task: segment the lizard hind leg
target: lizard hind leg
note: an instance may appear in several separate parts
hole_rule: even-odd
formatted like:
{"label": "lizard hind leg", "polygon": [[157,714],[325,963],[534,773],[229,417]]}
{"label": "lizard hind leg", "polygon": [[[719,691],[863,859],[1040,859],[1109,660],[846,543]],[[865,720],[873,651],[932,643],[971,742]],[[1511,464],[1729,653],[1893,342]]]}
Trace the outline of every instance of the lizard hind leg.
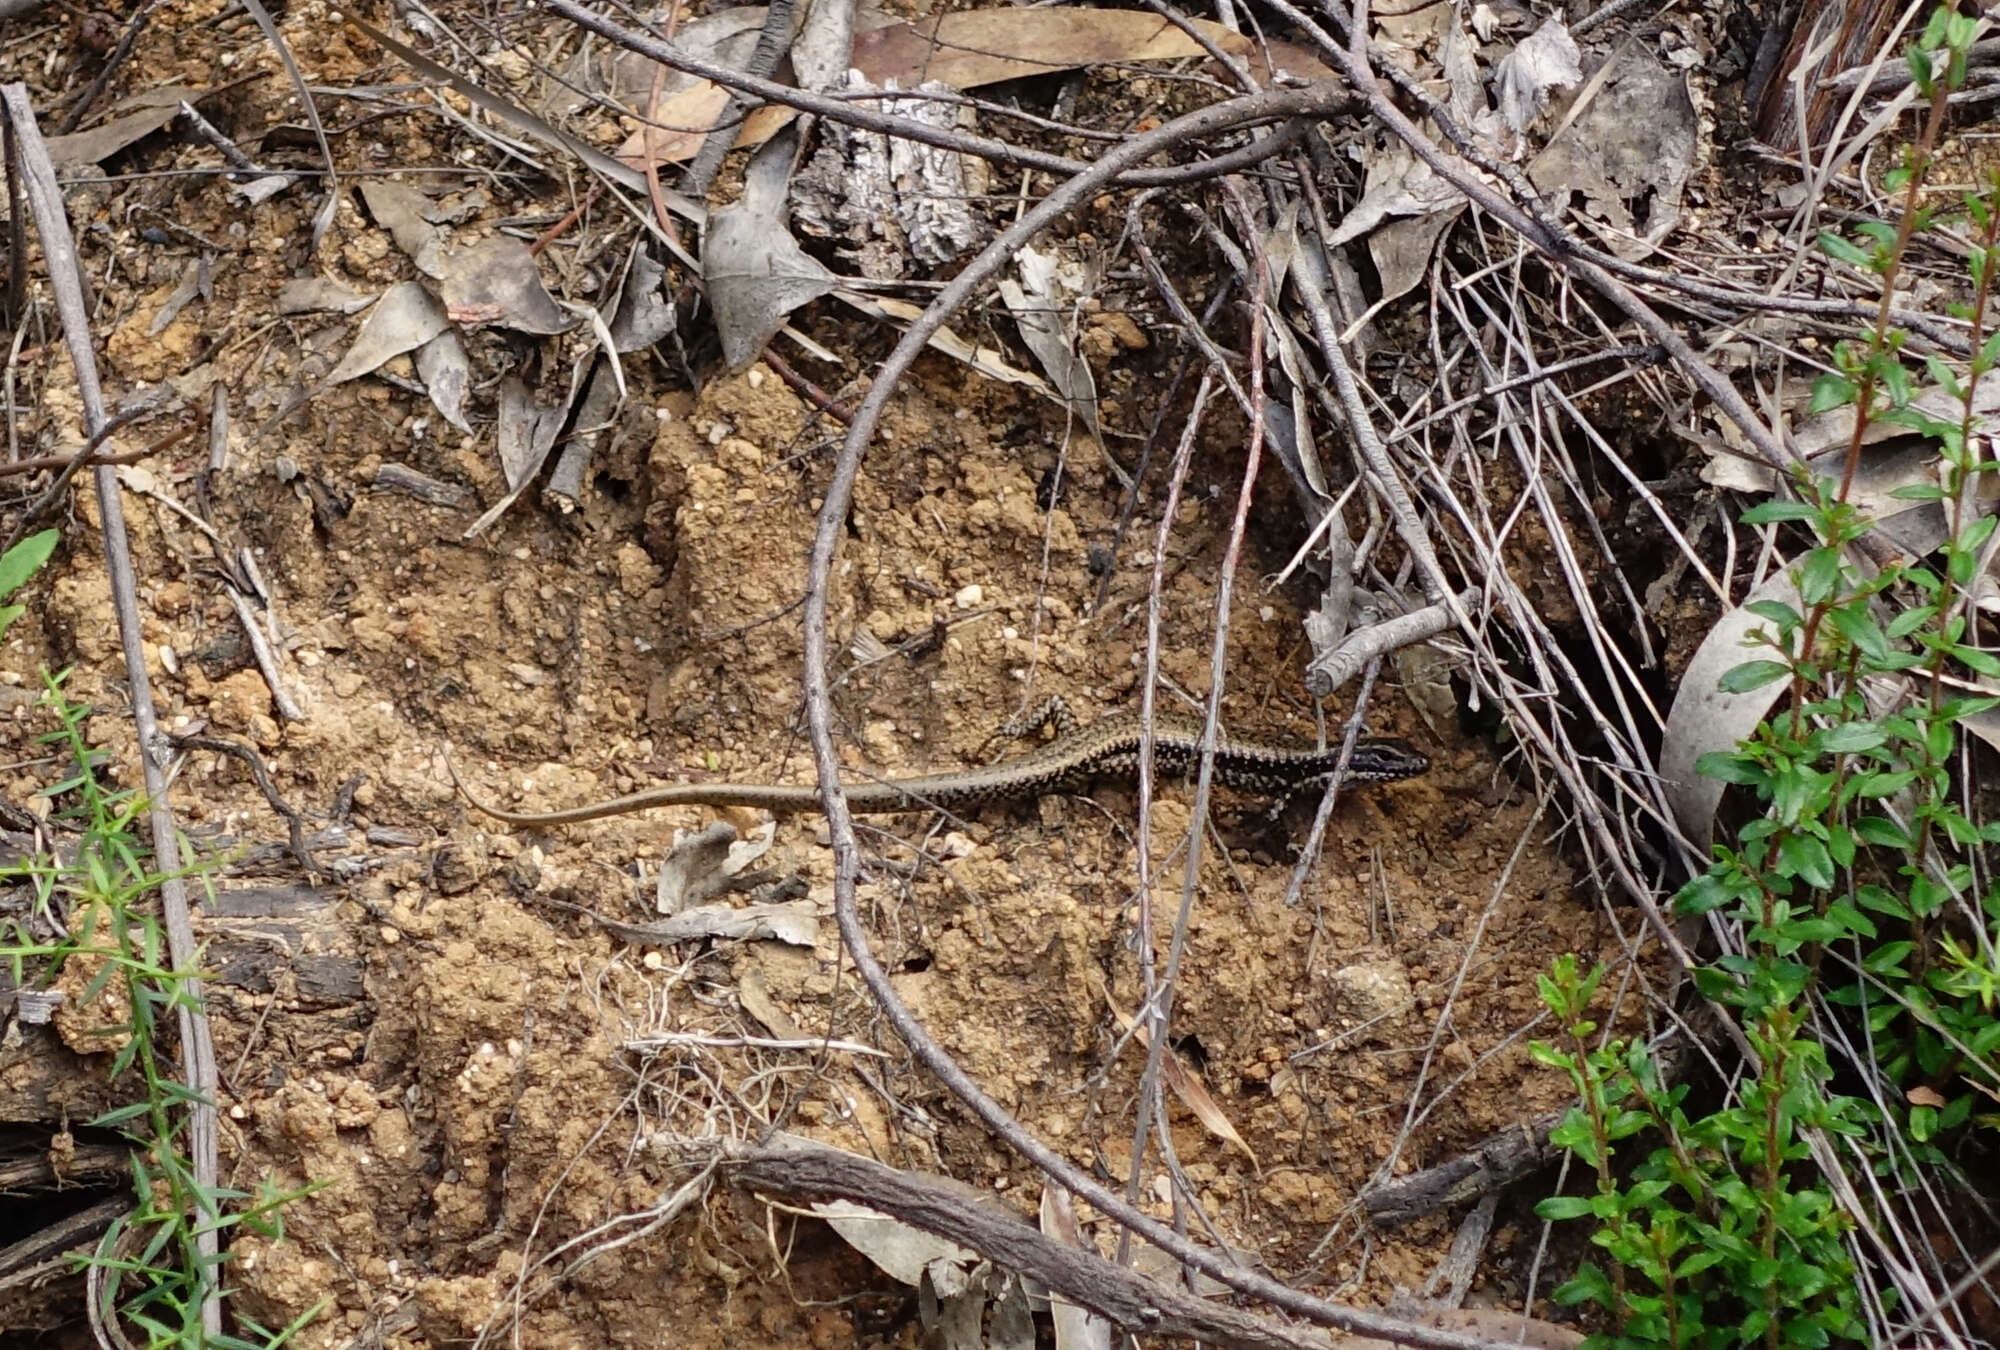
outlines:
{"label": "lizard hind leg", "polygon": [[1064,697],[1058,694],[1051,696],[1033,710],[1003,723],[981,747],[982,753],[996,741],[1004,739],[1022,739],[1033,736],[1046,729],[1054,729],[1054,739],[1061,740],[1073,734],[1077,728],[1076,720]]}

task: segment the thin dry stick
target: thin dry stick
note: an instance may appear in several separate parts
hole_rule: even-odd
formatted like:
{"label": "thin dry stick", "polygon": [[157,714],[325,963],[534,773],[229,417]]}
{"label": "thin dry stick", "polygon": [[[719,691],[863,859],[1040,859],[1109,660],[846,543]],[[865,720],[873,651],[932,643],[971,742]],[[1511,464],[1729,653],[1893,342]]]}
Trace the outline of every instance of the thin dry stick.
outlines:
{"label": "thin dry stick", "polygon": [[[1140,977],[1150,1007],[1156,986],[1152,904],[1153,896],[1151,811],[1155,763],[1152,745],[1159,678],[1161,612],[1169,537],[1208,402],[1215,388],[1212,368],[1203,373],[1173,461],[1156,534],[1147,601],[1147,621],[1139,714],[1142,737],[1138,779],[1138,814],[1136,832],[1138,912],[1135,926]],[[1126,1196],[1135,1206],[1139,1201],[1146,1138],[1149,1132],[1148,1112],[1154,1108],[1154,1093],[1142,1092],[1133,1132],[1130,1167],[1126,1181]],[[1157,1057],[1152,1047],[1164,1040],[1156,1031],[1148,1047],[1147,1074],[1157,1073]],[[1129,1247],[1130,1230],[1120,1232],[1119,1258],[1122,1265]],[[1155,1077],[1144,1077],[1143,1083],[1156,1083]],[[1145,1008],[1136,1016],[1143,1020]]]}
{"label": "thin dry stick", "polygon": [[1328,781],[1284,896],[1285,907],[1296,907],[1301,900],[1304,887],[1319,859],[1320,849],[1334,808],[1337,803],[1342,778],[1352,758],[1372,695],[1380,665],[1380,656],[1366,662],[1352,712],[1344,729],[1337,771]]}
{"label": "thin dry stick", "polygon": [[[1214,757],[1220,731],[1220,704],[1226,680],[1227,643],[1235,578],[1262,456],[1264,420],[1263,348],[1269,286],[1268,263],[1256,245],[1253,213],[1234,180],[1225,180],[1225,188],[1237,209],[1253,248],[1251,281],[1248,439],[1242,482],[1226,545],[1215,605],[1216,615],[1212,631],[1210,684],[1184,861],[1180,904],[1172,934],[1165,971],[1157,986],[1147,989],[1147,1006],[1137,1013],[1138,1022],[1151,1025],[1135,1131],[1134,1172],[1142,1165],[1150,1113],[1164,1102],[1159,1087],[1163,1060],[1167,1051],[1172,1005],[1191,927],[1214,777]],[[1158,628],[1149,626],[1149,655],[1158,648]],[[1175,516],[1170,512],[1162,515],[1162,542]],[[1142,730],[1142,757],[1149,748],[1150,730]],[[1162,1148],[1166,1148],[1164,1115],[1161,1111]]]}
{"label": "thin dry stick", "polygon": [[[163,744],[151,696],[134,575],[115,469],[100,463],[93,471],[111,596],[120,632],[151,829],[170,955],[180,977],[174,1002],[180,1029],[184,1077],[188,1090],[188,1146],[197,1195],[206,1199],[217,1191],[216,1065],[197,966],[198,955],[181,870],[177,831],[166,796],[168,787],[158,754]],[[16,138],[18,163],[26,183],[56,304],[72,359],[88,432],[94,437],[107,421],[75,250],[54,171],[25,84],[0,85],[0,106]],[[200,1215],[193,1227],[204,1271],[219,1272],[219,1212]],[[212,1277],[204,1282],[202,1316],[205,1336],[219,1339],[222,1329],[220,1282]]]}

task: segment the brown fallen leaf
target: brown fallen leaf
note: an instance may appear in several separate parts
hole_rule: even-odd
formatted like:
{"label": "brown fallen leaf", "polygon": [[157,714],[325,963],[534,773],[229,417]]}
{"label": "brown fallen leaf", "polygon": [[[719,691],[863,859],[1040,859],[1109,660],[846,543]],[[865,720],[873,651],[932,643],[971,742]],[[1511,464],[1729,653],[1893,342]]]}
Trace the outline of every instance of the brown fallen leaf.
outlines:
{"label": "brown fallen leaf", "polygon": [[[1237,1147],[1248,1157],[1255,1169],[1261,1174],[1261,1164],[1255,1153],[1243,1139],[1197,1077],[1187,1069],[1171,1046],[1164,1046],[1162,1058],[1163,1073],[1168,1086],[1211,1134]],[[1150,1047],[1148,1028],[1137,1023],[1114,1003],[1106,989],[1106,1003],[1123,1030],[1133,1031],[1141,1047]]]}

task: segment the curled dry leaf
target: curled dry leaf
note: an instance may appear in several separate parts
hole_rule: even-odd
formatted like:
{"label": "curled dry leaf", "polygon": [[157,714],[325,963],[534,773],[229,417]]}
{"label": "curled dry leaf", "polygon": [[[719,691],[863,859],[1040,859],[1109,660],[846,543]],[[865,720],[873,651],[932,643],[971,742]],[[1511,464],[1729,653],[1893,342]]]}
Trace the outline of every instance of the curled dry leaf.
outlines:
{"label": "curled dry leaf", "polygon": [[1397,139],[1369,160],[1362,198],[1342,219],[1327,240],[1329,250],[1367,233],[1393,218],[1404,216],[1431,216],[1446,213],[1454,214],[1464,206],[1464,196]]}
{"label": "curled dry leaf", "polygon": [[45,139],[50,161],[55,164],[96,164],[166,126],[179,116],[182,102],[197,103],[219,91],[204,91],[189,86],[170,85],[133,95],[114,105],[106,121],[87,130]]}
{"label": "curled dry leaf", "polygon": [[737,983],[738,1004],[776,1039],[795,1041],[806,1039],[806,1033],[771,996],[761,970],[754,966],[746,968]]}
{"label": "curled dry leaf", "polygon": [[655,907],[657,912],[667,915],[679,913],[722,890],[729,882],[726,865],[731,847],[738,838],[735,828],[726,821],[717,820],[697,832],[680,836],[661,865],[656,886]]}
{"label": "curled dry leaf", "polygon": [[376,293],[362,291],[324,276],[290,279],[281,288],[276,301],[276,312],[287,315],[325,310],[346,314],[358,312],[375,301]]}
{"label": "curled dry leaf", "polygon": [[462,538],[476,538],[505,513],[541,472],[593,363],[594,352],[587,352],[573,364],[571,382],[564,402],[552,408],[538,409],[532,395],[518,376],[510,375],[501,380],[496,431],[497,450],[510,490],[468,527]]}
{"label": "curled dry leaf", "polygon": [[1070,322],[1077,314],[1079,296],[1093,289],[1091,278],[1064,274],[1084,270],[1079,266],[1065,270],[1055,252],[1028,246],[1017,254],[1018,280],[1002,279],[997,286],[1025,341],[1074,415],[1080,417],[1094,438],[1102,439],[1097,412],[1097,390],[1093,373],[1076,344]]}
{"label": "curled dry leaf", "polygon": [[444,234],[427,218],[433,207],[432,200],[416,189],[388,180],[372,179],[363,181],[360,191],[369,212],[378,225],[388,230],[396,244],[412,261],[420,272],[434,279],[441,279],[444,274],[439,256]]}
{"label": "curled dry leaf", "polygon": [[455,330],[446,329],[416,351],[416,362],[418,373],[434,406],[451,425],[469,434],[472,430],[462,411],[470,380],[469,355]]}
{"label": "curled dry leaf", "polygon": [[847,1242],[891,1278],[915,1288],[928,1273],[935,1271],[933,1286],[941,1293],[959,1290],[983,1259],[967,1248],[909,1226],[868,1207],[846,1201],[824,1201],[809,1206]]}
{"label": "curled dry leaf", "polygon": [[697,906],[661,921],[644,924],[614,924],[600,920],[606,928],[632,941],[660,945],[699,940],[774,941],[809,949],[817,945],[820,923],[817,908],[809,902],[775,904],[755,904],[738,907],[726,905]]}
{"label": "curled dry leaf", "polygon": [[[1853,437],[1855,409],[1850,405],[1811,414],[1801,420],[1792,438],[1799,452],[1811,460],[1832,453],[1844,454]],[[1911,395],[1908,409],[1948,422],[1959,422],[1963,412],[1962,401],[1943,389],[1932,384]],[[1992,413],[2000,409],[2000,379],[1983,379],[1978,383],[1973,396],[1973,433],[1991,434],[1994,430]],[[1877,417],[1863,430],[1862,443],[1864,447],[1911,438],[1914,434],[1906,427]]]}
{"label": "curled dry leaf", "polygon": [[622,354],[649,348],[672,332],[678,318],[672,294],[664,287],[666,269],[653,255],[642,237],[634,243],[634,250],[614,304],[609,327],[615,351]]}
{"label": "curled dry leaf", "polygon": [[[1060,401],[1058,393],[1037,374],[1012,365],[999,350],[971,342],[947,328],[939,330],[926,344],[934,350],[959,361],[989,378],[1024,386],[1050,399]],[[868,295],[842,286],[833,292],[836,298],[868,316],[882,322],[906,324],[915,322],[923,313],[922,307],[893,297]]]}

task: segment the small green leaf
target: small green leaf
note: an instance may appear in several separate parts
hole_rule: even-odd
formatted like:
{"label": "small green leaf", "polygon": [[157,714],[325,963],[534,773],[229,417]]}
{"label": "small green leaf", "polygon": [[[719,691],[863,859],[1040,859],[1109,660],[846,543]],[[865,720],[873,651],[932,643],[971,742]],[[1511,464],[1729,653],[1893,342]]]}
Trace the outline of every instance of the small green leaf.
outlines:
{"label": "small green leaf", "polygon": [[52,528],[28,536],[0,557],[0,599],[9,596],[47,562],[60,538],[60,531]]}
{"label": "small green leaf", "polygon": [[1830,547],[1821,547],[1809,551],[1799,569],[1797,580],[1801,599],[1808,605],[1820,604],[1832,599],[1839,585],[1842,569],[1839,551]]}
{"label": "small green leaf", "polygon": [[1962,402],[1964,398],[1963,387],[1953,366],[1935,353],[1928,353],[1924,358],[1927,372],[1933,383],[1939,386],[1953,401]]}
{"label": "small green leaf", "polygon": [[1781,629],[1797,627],[1803,623],[1803,617],[1794,607],[1779,601],[1765,599],[1748,602],[1742,607],[1747,611],[1779,625]]}
{"label": "small green leaf", "polygon": [[1763,786],[1768,780],[1768,774],[1757,764],[1733,752],[1723,751],[1710,751],[1699,756],[1696,762],[1696,771],[1703,776],[1742,786]]}
{"label": "small green leaf", "polygon": [[1834,879],[1832,862],[1824,843],[1810,835],[1794,833],[1786,836],[1780,843],[1779,858],[1781,866],[1788,874],[1799,877],[1812,886],[1823,889],[1832,887]]}
{"label": "small green leaf", "polygon": [[1933,606],[1918,606],[1900,613],[1891,619],[1887,633],[1888,638],[1893,641],[1907,636],[1930,621],[1936,614]]}
{"label": "small green leaf", "polygon": [[[1861,886],[1854,893],[1854,899],[1863,908],[1908,922],[1911,908],[1902,902],[1902,897],[1885,887],[1887,886]],[[1906,837],[1898,842],[1890,844],[1890,848],[1901,848],[1907,853],[1911,845]]]}
{"label": "small green leaf", "polygon": [[1741,521],[1746,524],[1763,524],[1811,520],[1818,512],[1810,503],[1784,500],[1772,500],[1756,505],[1742,512]]}
{"label": "small green leaf", "polygon": [[1553,1291],[1550,1296],[1553,1301],[1563,1306],[1574,1306],[1588,1302],[1595,1302],[1607,1307],[1613,1306],[1615,1296],[1611,1283],[1602,1270],[1594,1263],[1586,1260],[1579,1263],[1576,1275]]}
{"label": "small green leaf", "polygon": [[1830,230],[1823,230],[1817,237],[1816,242],[1821,251],[1833,259],[1857,267],[1868,267],[1870,255],[1846,239]]}
{"label": "small green leaf", "polygon": [[1882,977],[1901,974],[1903,965],[1908,958],[1914,946],[1912,942],[1899,940],[1884,943],[1866,954],[1863,959],[1863,966],[1872,974]]}
{"label": "small green leaf", "polygon": [[1914,781],[1916,775],[1910,771],[1866,772],[1856,775],[1852,782],[1853,796],[1866,799],[1878,799],[1891,796],[1901,791]]}
{"label": "small green leaf", "polygon": [[[1913,392],[1910,373],[1906,367],[1896,362],[1885,362],[1881,373],[1883,383],[1892,407],[1900,409],[1909,404]],[[1885,242],[1885,246],[1893,246],[1893,239]]]}
{"label": "small green leaf", "polygon": [[1836,901],[1828,906],[1828,916],[1845,930],[1845,935],[1855,935],[1872,939],[1877,935],[1876,926],[1847,901]]}
{"label": "small green leaf", "polygon": [[1989,676],[2000,675],[2000,659],[1985,651],[1961,644],[1952,648],[1951,654],[1963,664],[1977,673]]}
{"label": "small green leaf", "polygon": [[1943,500],[1947,495],[1943,487],[1930,483],[1919,483],[1902,486],[1892,490],[1888,495],[1895,499],[1915,501],[1930,501]]}
{"label": "small green leaf", "polygon": [[1815,734],[1813,740],[1822,753],[1852,753],[1875,749],[1886,743],[1887,735],[1881,726],[1867,722],[1838,723]]}
{"label": "small green leaf", "polygon": [[1538,1202],[1533,1209],[1537,1216],[1549,1221],[1560,1221],[1588,1217],[1592,1214],[1592,1202],[1589,1197],[1577,1196],[1553,1196]]}
{"label": "small green leaf", "polygon": [[1789,676],[1791,671],[1784,663],[1768,660],[1753,660],[1739,665],[1724,673],[1718,682],[1718,688],[1725,693],[1747,693]]}
{"label": "small green leaf", "polygon": [[1715,871],[1711,871],[1695,878],[1686,884],[1675,897],[1675,909],[1684,914],[1703,914],[1727,904],[1734,898]]}

